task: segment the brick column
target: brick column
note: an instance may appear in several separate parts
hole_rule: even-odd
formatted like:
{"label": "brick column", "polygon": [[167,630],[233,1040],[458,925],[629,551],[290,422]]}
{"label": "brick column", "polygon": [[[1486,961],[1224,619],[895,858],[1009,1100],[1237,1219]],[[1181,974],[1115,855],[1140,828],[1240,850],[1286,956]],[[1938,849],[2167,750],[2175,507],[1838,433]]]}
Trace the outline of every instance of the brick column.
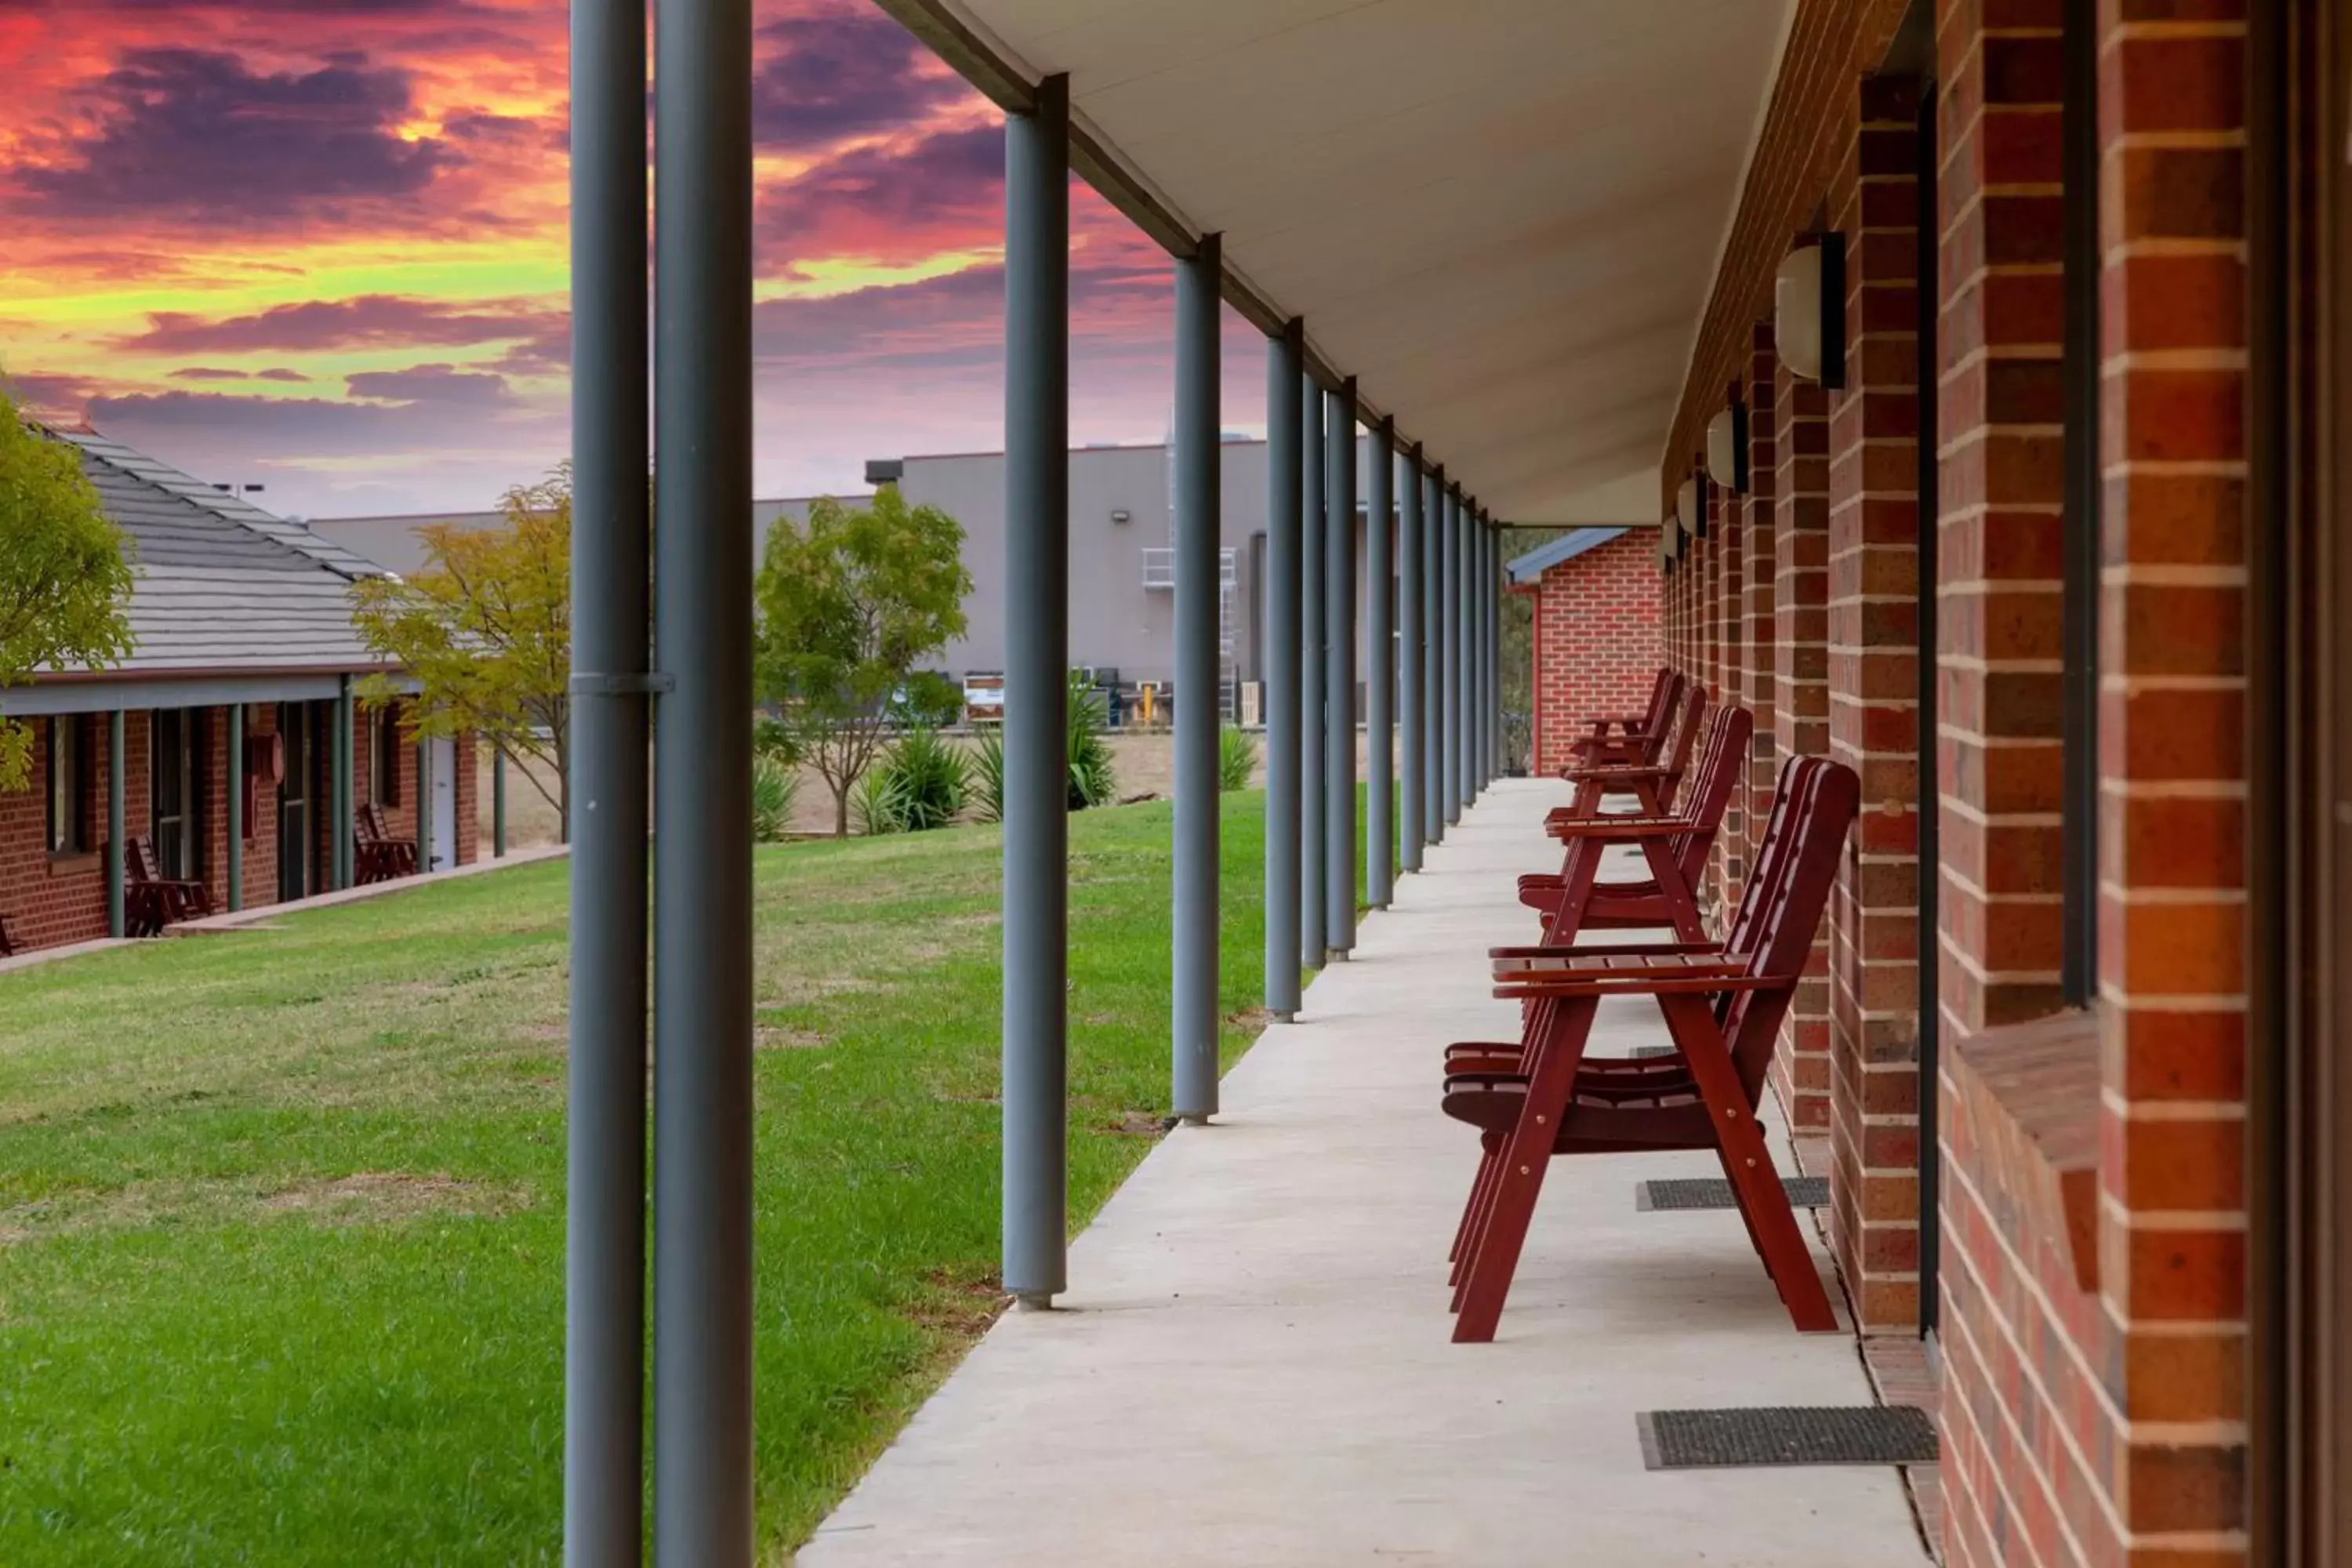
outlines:
{"label": "brick column", "polygon": [[2107,1479],[2114,1513],[2132,1533],[2133,1561],[2235,1563],[2248,1521],[2241,1373],[2244,1342],[2245,915],[2244,596],[2246,589],[2244,29],[2242,5],[2197,7],[2194,20],[2119,21],[2114,4],[2102,5],[2101,114],[2105,168],[2103,360],[2099,980],[2104,1016],[2099,1299],[2116,1346],[2105,1362],[2121,1419]]}
{"label": "brick column", "polygon": [[[1775,407],[1778,420],[1774,539],[1775,608],[1774,721],[1779,755],[1825,754],[1828,749],[1826,614],[1828,489],[1828,397],[1821,385],[1798,380],[1781,364],[1776,371]],[[1790,1063],[1788,1116],[1800,1134],[1824,1131],[1830,1121],[1828,941],[1826,921],[1783,1028],[1781,1052]]]}
{"label": "brick column", "polygon": [[[1744,588],[1744,521],[1748,504],[1744,497],[1718,490],[1714,526],[1720,552],[1720,572],[1716,619],[1720,664],[1719,700],[1735,707],[1747,703],[1748,647],[1745,637]],[[1738,903],[1745,875],[1745,793],[1736,790],[1727,807],[1713,855],[1712,878],[1717,906],[1727,922]]]}
{"label": "brick column", "polygon": [[1947,1560],[1958,1568],[2084,1562],[2028,1546],[2071,1535],[2098,1562],[2117,1561],[2096,1461],[2100,1369],[2095,1312],[2051,1255],[2056,1240],[2030,1234],[1995,1178],[1994,1154],[1952,1072],[1965,1037],[2055,1010],[2061,1002],[2062,613],[2064,287],[2062,0],[2008,0],[1994,15],[1979,0],[1938,0],[1940,249],[1938,583],[1939,969],[1945,1072],[1940,1084],[1943,1391],[1941,1417]]}
{"label": "brick column", "polygon": [[1762,323],[1754,328],[1746,374],[1749,411],[1749,493],[1743,507],[1741,636],[1745,680],[1743,698],[1754,719],[1744,826],[1743,861],[1752,867],[1765,828],[1778,767],[1776,706],[1777,630],[1774,525],[1777,513],[1777,361],[1771,326]]}
{"label": "brick column", "polygon": [[1828,691],[1830,755],[1857,772],[1864,807],[1841,865],[1831,910],[1832,1235],[1864,1330],[1902,1331],[1918,1322],[1918,791],[1917,638],[1918,441],[1916,85],[1909,79],[1873,79],[1862,83],[1858,129],[1830,192],[1832,224],[1849,237],[1845,390],[1832,396],[1829,524]]}

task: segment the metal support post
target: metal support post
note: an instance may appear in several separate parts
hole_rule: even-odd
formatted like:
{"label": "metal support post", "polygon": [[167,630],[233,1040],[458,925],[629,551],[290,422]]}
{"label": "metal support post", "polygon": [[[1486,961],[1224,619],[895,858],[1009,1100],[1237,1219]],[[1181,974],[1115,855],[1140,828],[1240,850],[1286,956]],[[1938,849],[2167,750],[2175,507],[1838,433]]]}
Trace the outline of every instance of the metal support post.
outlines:
{"label": "metal support post", "polygon": [[743,580],[751,554],[751,0],[656,0],[656,656],[666,682],[656,732],[656,948],[654,1361],[655,1548],[661,1568],[748,1568],[752,1557],[752,1272],[751,603]]}
{"label": "metal support post", "polygon": [[109,716],[106,876],[106,889],[110,936],[120,939],[126,935],[124,879],[126,758],[125,715],[121,710],[113,710]]}
{"label": "metal support post", "polygon": [[1066,1287],[1066,1089],[1067,780],[1065,756],[1067,656],[1068,100],[1066,77],[1041,82],[1034,112],[1008,119],[1006,201],[1006,662],[1003,729],[1003,1265],[1004,1289],[1026,1307],[1045,1307]]}
{"label": "metal support post", "polygon": [[1306,968],[1321,968],[1327,954],[1327,842],[1326,838],[1328,750],[1327,656],[1326,495],[1327,477],[1324,395],[1309,378],[1302,381],[1301,614],[1301,807],[1300,817],[1301,958]]}
{"label": "metal support post", "polygon": [[1294,318],[1268,344],[1267,378],[1268,474],[1265,647],[1267,651],[1265,692],[1265,1005],[1277,1019],[1294,1018],[1300,1005],[1301,936],[1300,911],[1301,552],[1302,323]]}
{"label": "metal support post", "polygon": [[1220,790],[1218,774],[1220,716],[1221,500],[1220,327],[1222,265],[1219,237],[1211,234],[1176,265],[1174,468],[1175,786],[1172,988],[1172,1111],[1189,1122],[1204,1122],[1218,1109]]}
{"label": "metal support post", "polygon": [[[646,36],[645,0],[572,0],[570,161],[574,496],[571,563],[573,675],[572,707],[571,798],[583,826],[571,858],[564,1437],[565,1568],[636,1568],[643,1557],[647,951],[648,658]],[[416,788],[420,866],[428,855],[429,784],[420,768]]]}
{"label": "metal support post", "polygon": [[1366,678],[1367,792],[1365,833],[1366,902],[1374,909],[1386,909],[1393,899],[1395,864],[1394,776],[1395,657],[1394,617],[1394,426],[1392,417],[1383,417],[1370,437],[1366,516]]}
{"label": "metal support post", "polygon": [[245,704],[229,704],[226,718],[226,909],[231,912],[241,911],[244,902],[244,854],[246,795],[244,744],[246,727]]}
{"label": "metal support post", "polygon": [[1446,823],[1444,801],[1444,545],[1451,495],[1442,465],[1430,472],[1425,488],[1425,513],[1422,556],[1423,680],[1422,800],[1425,845],[1443,843]]}
{"label": "metal support post", "polygon": [[1463,819],[1463,497],[1458,487],[1447,490],[1444,537],[1437,547],[1437,568],[1444,578],[1436,597],[1441,626],[1437,628],[1437,654],[1442,661],[1440,685],[1444,690],[1444,727],[1439,736],[1442,757],[1436,777],[1448,827]]}
{"label": "metal support post", "polygon": [[1406,872],[1421,870],[1426,831],[1424,798],[1423,731],[1426,710],[1423,640],[1423,543],[1426,482],[1421,448],[1417,444],[1405,458],[1398,543],[1398,691],[1400,700],[1399,755],[1400,862]]}
{"label": "metal support post", "polygon": [[1331,958],[1343,958],[1354,946],[1357,899],[1356,777],[1357,597],[1356,481],[1356,389],[1351,377],[1327,396],[1325,457],[1327,465],[1325,587],[1326,669],[1326,942]]}
{"label": "metal support post", "polygon": [[492,772],[493,794],[493,858],[503,858],[507,852],[507,757],[503,748],[494,749]]}

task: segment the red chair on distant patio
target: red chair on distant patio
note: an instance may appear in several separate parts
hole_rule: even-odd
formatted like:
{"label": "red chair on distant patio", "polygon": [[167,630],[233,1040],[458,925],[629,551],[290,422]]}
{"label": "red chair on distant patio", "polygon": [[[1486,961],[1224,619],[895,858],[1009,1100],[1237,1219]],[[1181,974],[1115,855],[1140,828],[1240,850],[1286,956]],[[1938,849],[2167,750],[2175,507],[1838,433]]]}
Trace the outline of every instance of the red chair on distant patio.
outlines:
{"label": "red chair on distant patio", "polygon": [[417,864],[415,841],[392,837],[380,806],[372,803],[360,807],[354,816],[355,856],[354,872],[357,884],[365,885],[415,874]]}
{"label": "red chair on distant patio", "polygon": [[125,933],[136,937],[160,936],[168,925],[212,914],[209,891],[201,881],[161,877],[151,840],[145,836],[131,836],[125,838],[123,865]]}
{"label": "red chair on distant patio", "polygon": [[[1481,1163],[1455,1242],[1456,1342],[1492,1340],[1550,1158],[1557,1154],[1706,1150],[1717,1154],[1759,1256],[1800,1331],[1832,1331],[1838,1324],[1756,1117],[1778,1035],[1802,974],[1858,803],[1858,781],[1850,768],[1803,756],[1784,767],[1756,871],[1726,943],[1675,943],[1565,950],[1551,946],[1493,949],[1497,996],[1529,1004],[1520,1044],[1465,1044],[1449,1048],[1443,1106],[1447,1114],[1481,1130]],[[1656,1001],[1675,1048],[1671,1056],[1628,1060],[1590,1058],[1585,1051],[1601,999],[1644,996]]]}
{"label": "red chair on distant patio", "polygon": [[1661,745],[1651,755],[1637,761],[1604,760],[1583,763],[1564,770],[1561,776],[1577,786],[1572,805],[1549,814],[1553,816],[1588,817],[1599,814],[1610,797],[1633,796],[1639,810],[1654,816],[1672,809],[1699,733],[1705,725],[1706,704],[1704,690],[1693,686],[1675,722],[1660,739],[1672,746]]}
{"label": "red chair on distant patio", "polygon": [[[1558,874],[1532,873],[1518,879],[1518,899],[1542,915],[1545,945],[1570,946],[1581,931],[1670,927],[1686,942],[1705,940],[1696,894],[1733,793],[1746,769],[1753,721],[1748,710],[1728,705],[1717,709],[1687,789],[1678,792],[1682,809],[1672,813],[1608,816],[1554,812],[1547,820],[1547,830],[1566,846],[1561,870]],[[1639,846],[1650,873],[1646,879],[1601,882],[1599,878],[1604,850],[1621,845]]]}
{"label": "red chair on distant patio", "polygon": [[1587,721],[1589,733],[1572,743],[1572,749],[1581,752],[1600,747],[1620,746],[1643,741],[1662,731],[1672,719],[1683,683],[1683,677],[1670,666],[1661,666],[1656,671],[1647,706],[1639,714],[1591,716]]}

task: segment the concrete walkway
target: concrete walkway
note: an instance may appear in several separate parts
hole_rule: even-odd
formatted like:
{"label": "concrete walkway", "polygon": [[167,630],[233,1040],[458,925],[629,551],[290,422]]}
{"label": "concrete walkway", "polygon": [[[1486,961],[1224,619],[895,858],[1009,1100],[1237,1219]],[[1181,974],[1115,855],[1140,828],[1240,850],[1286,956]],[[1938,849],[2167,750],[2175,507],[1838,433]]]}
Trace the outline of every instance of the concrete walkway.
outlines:
{"label": "concrete walkway", "polygon": [[[1257,1565],[1384,1563],[1601,1568],[1906,1568],[1925,1561],[1897,1471],[1885,1468],[1647,1473],[1635,1437],[1636,1411],[1692,1406],[1871,1403],[1871,1389],[1850,1338],[1795,1334],[1734,1213],[1636,1214],[1633,1184],[1650,1176],[1720,1174],[1706,1155],[1582,1158],[1555,1163],[1496,1343],[1450,1344],[1444,1258],[1476,1153],[1474,1134],[1439,1114],[1437,1058],[1446,1041],[1517,1038],[1517,1007],[1489,997],[1484,949],[1534,938],[1511,878],[1550,858],[1539,816],[1561,794],[1544,782],[1498,785],[1361,932],[1356,956],[1317,979],[1297,1024],[1272,1027],[1226,1079],[1218,1124],[1171,1134],[1074,1245],[1066,1310],[1009,1316],[998,1323],[799,1555],[801,1568],[915,1564]],[[1663,1037],[1654,1005],[1631,1004],[1601,1016],[1603,1055]]]}

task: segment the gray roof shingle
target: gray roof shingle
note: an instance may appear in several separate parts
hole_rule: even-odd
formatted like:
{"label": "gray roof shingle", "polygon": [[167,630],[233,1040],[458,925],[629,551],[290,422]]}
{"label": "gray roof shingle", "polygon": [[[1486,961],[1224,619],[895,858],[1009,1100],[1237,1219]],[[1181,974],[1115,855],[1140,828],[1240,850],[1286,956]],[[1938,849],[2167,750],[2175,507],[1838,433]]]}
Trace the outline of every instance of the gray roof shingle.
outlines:
{"label": "gray roof shingle", "polygon": [[132,547],[134,587],[126,613],[135,645],[129,659],[106,672],[118,678],[240,670],[361,670],[380,667],[352,627],[348,595],[353,580],[382,574],[379,568],[341,546],[92,431],[53,429],[47,433],[74,446],[110,519],[123,530]]}

